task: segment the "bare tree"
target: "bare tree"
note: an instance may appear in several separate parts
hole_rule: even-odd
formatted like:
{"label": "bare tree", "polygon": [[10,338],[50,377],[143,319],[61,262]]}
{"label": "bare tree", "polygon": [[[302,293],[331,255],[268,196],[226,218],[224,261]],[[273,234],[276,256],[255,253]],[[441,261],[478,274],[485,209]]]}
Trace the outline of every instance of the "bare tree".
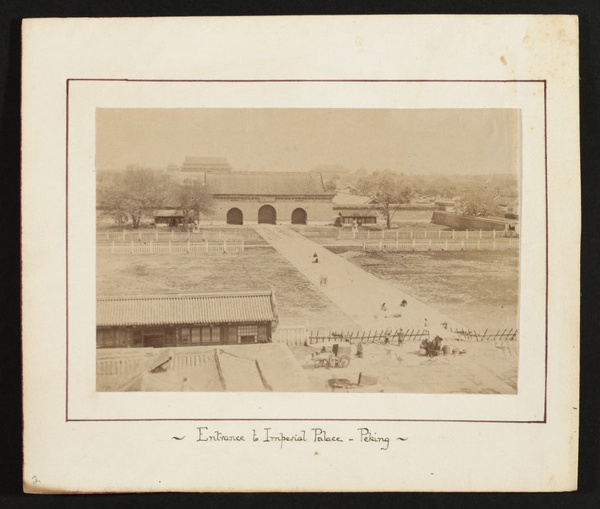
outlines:
{"label": "bare tree", "polygon": [[126,170],[115,175],[107,185],[99,188],[97,196],[97,204],[99,208],[117,217],[127,216],[131,218],[132,226],[138,228],[143,215],[151,215],[154,210],[163,206],[167,197],[168,187],[168,177],[154,170],[139,168]]}
{"label": "bare tree", "polygon": [[181,210],[187,223],[191,222],[202,213],[208,213],[212,212],[213,206],[213,201],[212,197],[204,184],[194,179],[190,180],[189,179],[180,184],[173,183],[170,188],[169,199],[171,204]]}
{"label": "bare tree", "polygon": [[409,202],[412,197],[413,193],[412,187],[403,174],[390,171],[391,170],[385,170],[381,171],[376,171],[365,177],[360,178],[357,183],[356,188],[359,193],[370,197],[386,222],[386,228],[390,230],[392,219],[399,205]]}

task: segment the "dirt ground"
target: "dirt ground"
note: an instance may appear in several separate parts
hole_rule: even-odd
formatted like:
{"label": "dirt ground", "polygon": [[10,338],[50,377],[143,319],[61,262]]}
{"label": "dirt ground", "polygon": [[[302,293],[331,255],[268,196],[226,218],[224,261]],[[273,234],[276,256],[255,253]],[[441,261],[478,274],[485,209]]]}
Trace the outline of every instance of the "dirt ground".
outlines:
{"label": "dirt ground", "polygon": [[388,281],[443,313],[476,330],[514,328],[518,328],[519,250],[466,252],[422,252],[416,253],[364,252],[361,248],[343,247],[329,247],[330,250],[375,276]]}
{"label": "dirt ground", "polygon": [[501,345],[490,342],[449,342],[449,347],[465,353],[450,355],[442,355],[431,358],[424,356],[415,341],[399,345],[364,344],[363,358],[357,358],[355,346],[350,365],[344,368],[330,368],[316,367],[311,355],[317,348],[298,346],[290,346],[290,348],[307,373],[310,390],[314,392],[331,392],[329,379],[346,379],[353,383],[357,383],[361,372],[363,377],[367,376],[374,385],[358,388],[363,392],[440,393],[499,394],[517,394],[518,344],[514,343]]}
{"label": "dirt ground", "polygon": [[198,293],[229,291],[258,291],[273,288],[276,297],[281,326],[307,326],[311,329],[335,330],[356,329],[356,324],[274,249],[267,247],[248,248],[242,253],[214,254],[193,254],[97,255],[97,294],[113,295],[120,294],[138,295],[145,294]]}

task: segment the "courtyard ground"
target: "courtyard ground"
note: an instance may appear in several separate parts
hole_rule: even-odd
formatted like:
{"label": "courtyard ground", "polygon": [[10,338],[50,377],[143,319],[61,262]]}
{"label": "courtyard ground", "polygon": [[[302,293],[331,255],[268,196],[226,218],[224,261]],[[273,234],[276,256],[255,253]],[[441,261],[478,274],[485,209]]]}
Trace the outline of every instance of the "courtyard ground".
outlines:
{"label": "courtyard ground", "polygon": [[274,289],[281,326],[307,326],[312,329],[334,330],[357,329],[357,324],[337,307],[291,264],[271,247],[247,248],[243,253],[211,254],[175,254],[113,255],[105,254],[97,256],[97,295],[125,295],[254,291]]}
{"label": "courtyard ground", "polygon": [[332,251],[378,278],[385,280],[471,328],[478,331],[518,327],[519,259],[519,250],[494,251],[436,252],[365,252],[361,248],[343,247],[328,247]]}
{"label": "courtyard ground", "polygon": [[444,355],[428,358],[421,352],[418,341],[395,345],[364,344],[363,359],[355,356],[356,349],[353,345],[353,354],[349,366],[345,368],[315,368],[310,355],[319,349],[302,346],[291,346],[290,348],[307,373],[310,390],[314,392],[331,392],[328,381],[333,378],[347,379],[353,383],[357,382],[360,373],[376,380],[373,391],[410,393],[462,393],[485,394],[517,394],[518,348],[516,342],[509,346],[485,342],[457,342],[449,341],[448,344],[452,349],[463,350],[465,354]]}

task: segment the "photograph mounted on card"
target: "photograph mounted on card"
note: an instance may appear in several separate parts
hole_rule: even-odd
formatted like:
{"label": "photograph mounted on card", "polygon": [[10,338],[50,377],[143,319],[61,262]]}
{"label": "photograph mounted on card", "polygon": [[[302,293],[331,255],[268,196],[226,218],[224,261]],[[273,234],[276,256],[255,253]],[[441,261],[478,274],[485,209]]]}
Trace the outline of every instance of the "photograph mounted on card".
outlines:
{"label": "photograph mounted on card", "polygon": [[34,493],[182,491],[551,491],[576,489],[579,368],[579,151],[577,18],[568,16],[354,16],[345,17],[86,19],[27,20],[23,26],[22,182],[24,490]]}
{"label": "photograph mounted on card", "polygon": [[[541,198],[545,184],[545,82],[445,81],[259,81],[75,81],[68,85],[69,162],[69,270],[87,276],[70,290],[70,335],[68,350],[85,363],[69,363],[69,419],[236,418],[328,418],[544,421],[546,332],[543,321],[519,323],[519,294],[526,291],[528,314],[546,315],[545,294],[530,291],[545,282],[544,265],[527,266],[527,261],[545,258],[545,200]],[[360,416],[348,402],[374,394],[373,414]],[[291,408],[302,406],[302,413],[288,412],[261,394],[285,392]],[[212,411],[199,413],[189,406],[190,397],[201,398]],[[151,414],[136,393],[142,392],[157,402]],[[235,393],[253,393],[241,407]],[[161,401],[169,399],[169,413],[161,413]],[[306,413],[306,403],[318,393],[318,398]]]}

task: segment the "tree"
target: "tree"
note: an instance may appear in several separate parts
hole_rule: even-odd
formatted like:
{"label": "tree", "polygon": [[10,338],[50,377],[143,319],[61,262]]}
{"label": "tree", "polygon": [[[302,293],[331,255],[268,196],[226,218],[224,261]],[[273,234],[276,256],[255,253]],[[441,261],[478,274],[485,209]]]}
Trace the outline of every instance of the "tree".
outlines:
{"label": "tree", "polygon": [[413,191],[411,186],[403,174],[393,172],[389,170],[378,171],[378,170],[365,177],[359,179],[356,186],[357,192],[371,198],[376,207],[385,220],[387,229],[391,229],[391,221],[399,205],[409,202],[413,195]]}
{"label": "tree", "polygon": [[163,206],[167,197],[168,189],[168,177],[154,170],[136,168],[126,170],[115,175],[107,185],[98,188],[97,201],[97,206],[117,218],[127,216],[131,218],[132,226],[137,229],[143,216],[152,214],[154,210]]}
{"label": "tree", "polygon": [[495,193],[487,187],[468,187],[461,191],[461,194],[455,205],[456,212],[461,215],[480,216],[490,216],[496,214],[497,208],[496,204],[494,200]]}
{"label": "tree", "polygon": [[207,187],[197,180],[186,180],[181,184],[173,183],[170,188],[170,193],[169,200],[171,204],[181,210],[184,216],[186,223],[192,222],[195,216],[199,216],[199,214],[212,212],[213,204],[212,196],[208,193]]}

